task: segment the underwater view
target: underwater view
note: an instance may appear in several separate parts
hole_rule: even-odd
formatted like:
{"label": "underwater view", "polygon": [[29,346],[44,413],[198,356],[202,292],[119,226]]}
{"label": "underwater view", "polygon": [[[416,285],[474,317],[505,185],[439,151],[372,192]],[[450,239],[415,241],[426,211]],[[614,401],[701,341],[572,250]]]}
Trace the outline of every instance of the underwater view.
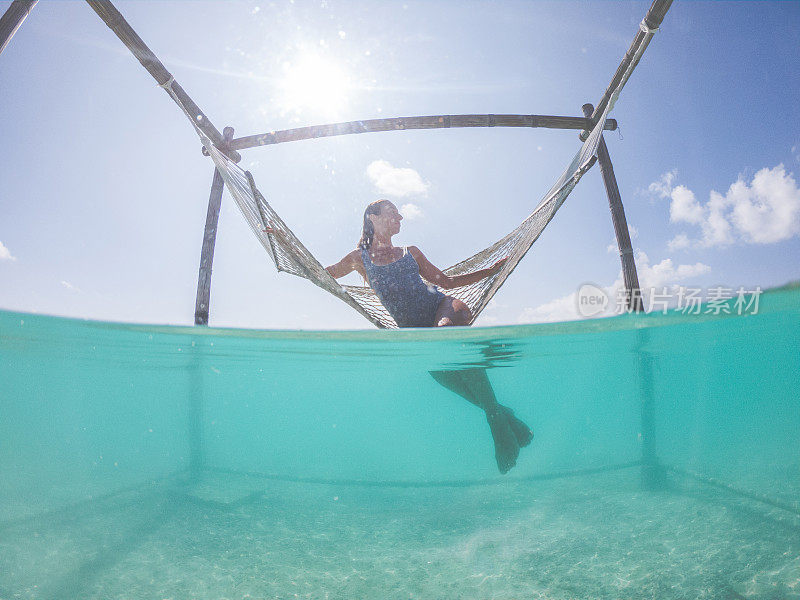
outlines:
{"label": "underwater view", "polygon": [[[241,330],[105,323],[0,311],[0,599],[432,598],[800,598],[800,287],[791,286],[762,293],[757,311],[746,314],[637,314],[568,323],[432,330],[318,332]],[[492,418],[469,398],[468,388],[486,384],[511,423],[523,423],[534,433],[508,456]]]}
{"label": "underwater view", "polygon": [[800,2],[480,2],[269,1],[184,2],[0,0],[0,218],[0,600],[800,600],[800,135]]}

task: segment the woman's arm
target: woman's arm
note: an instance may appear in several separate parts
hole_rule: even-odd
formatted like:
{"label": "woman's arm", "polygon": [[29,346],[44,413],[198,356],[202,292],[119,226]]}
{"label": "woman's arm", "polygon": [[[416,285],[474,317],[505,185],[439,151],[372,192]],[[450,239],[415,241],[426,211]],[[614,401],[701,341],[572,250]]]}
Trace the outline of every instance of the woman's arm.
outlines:
{"label": "woman's arm", "polygon": [[[340,262],[325,268],[336,280],[354,271],[358,271],[366,281],[366,274],[360,256],[360,251],[357,249],[346,255]],[[268,226],[261,231],[276,235],[280,235],[280,231]]]}
{"label": "woman's arm", "polygon": [[428,261],[424,254],[415,246],[409,246],[409,250],[417,262],[420,268],[420,275],[426,280],[445,289],[450,289],[467,285],[479,281],[496,273],[500,270],[507,259],[505,258],[501,259],[488,268],[452,277],[448,276]]}
{"label": "woman's arm", "polygon": [[354,271],[358,271],[363,277],[366,277],[361,259],[359,250],[354,250],[337,263],[325,268],[336,280]]}

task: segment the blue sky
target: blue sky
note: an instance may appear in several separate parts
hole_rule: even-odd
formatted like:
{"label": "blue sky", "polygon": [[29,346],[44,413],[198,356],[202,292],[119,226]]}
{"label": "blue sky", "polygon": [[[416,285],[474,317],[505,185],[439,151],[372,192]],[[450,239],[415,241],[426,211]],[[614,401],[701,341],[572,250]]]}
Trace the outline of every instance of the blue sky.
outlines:
{"label": "blue sky", "polygon": [[[185,324],[192,323],[201,241],[213,168],[181,112],[84,1],[40,2],[0,57],[0,181],[0,309],[105,320]],[[233,125],[237,136],[326,122],[408,115],[491,113],[579,115],[582,103],[599,101],[650,3],[635,2],[187,2],[118,2],[117,7],[219,129]],[[642,286],[770,287],[800,278],[800,2],[697,2],[676,0],[613,112],[622,129],[606,135],[633,236]],[[395,244],[416,244],[437,265],[444,268],[488,245],[519,224],[556,179],[579,145],[575,131],[495,129],[379,133],[299,142],[244,151],[243,167],[252,171],[262,192],[323,264],[332,264],[356,245],[365,204],[382,196],[391,199],[408,214]],[[619,284],[620,265],[599,169],[591,170],[476,324],[493,325],[575,318],[574,293],[589,282],[613,292]],[[372,326],[350,308],[305,281],[276,272],[227,194],[223,199],[212,284],[211,325],[256,328],[366,328]]]}

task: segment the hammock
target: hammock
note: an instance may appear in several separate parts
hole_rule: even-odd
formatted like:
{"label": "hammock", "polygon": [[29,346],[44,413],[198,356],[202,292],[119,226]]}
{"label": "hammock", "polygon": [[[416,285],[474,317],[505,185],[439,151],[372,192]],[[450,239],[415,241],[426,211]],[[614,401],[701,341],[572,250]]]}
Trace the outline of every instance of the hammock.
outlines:
{"label": "hammock", "polygon": [[[380,328],[398,328],[396,323],[371,288],[364,286],[340,285],[300,241],[258,190],[251,174],[238,166],[213,144],[198,126],[195,119],[172,89],[173,78],[161,86],[170,94],[192,123],[246,221],[278,269],[306,279],[344,301]],[[462,301],[469,307],[473,317],[469,324],[475,320],[553,218],[580,179],[597,160],[596,153],[607,117],[656,29],[650,29],[643,20],[640,26],[646,34],[644,43],[639,45],[591,132],[566,169],[528,217],[516,228],[494,244],[443,271],[447,276],[455,276],[488,267],[503,258],[507,258],[501,270],[493,275],[475,283],[447,290],[448,294]],[[272,228],[272,233],[263,232],[264,228]]]}
{"label": "hammock", "polygon": [[[207,142],[206,147],[240,211],[278,269],[306,279],[343,300],[376,325],[383,328],[396,328],[397,324],[382,304],[373,290],[365,286],[340,285],[308,250],[274,210],[257,188],[251,174],[243,170],[212,144]],[[514,230],[487,248],[442,271],[450,277],[489,267],[502,258],[508,258],[500,272],[472,284],[447,290],[448,294],[464,302],[470,309],[474,321],[537,239],[583,175],[596,161],[596,151],[608,111],[608,107],[582,146],[562,175],[529,216]],[[268,226],[274,233],[263,232]]]}
{"label": "hammock", "polygon": [[[206,147],[234,200],[251,229],[267,252],[278,270],[305,278],[349,304],[379,328],[397,328],[397,324],[370,287],[339,284],[307,249],[258,190],[251,174],[243,170],[209,142]],[[493,275],[472,284],[447,290],[447,294],[463,301],[470,309],[474,321],[537,239],[583,175],[596,161],[596,150],[608,110],[606,111],[565,171],[528,217],[515,229],[487,248],[442,271],[450,277],[489,267],[502,258],[508,258],[501,270]],[[275,233],[264,233],[268,226]]]}

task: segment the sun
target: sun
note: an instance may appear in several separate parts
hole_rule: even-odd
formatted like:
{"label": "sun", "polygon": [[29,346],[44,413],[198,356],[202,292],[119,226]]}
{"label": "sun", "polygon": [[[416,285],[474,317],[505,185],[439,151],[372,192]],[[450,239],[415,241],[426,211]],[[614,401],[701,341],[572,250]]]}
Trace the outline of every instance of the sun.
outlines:
{"label": "sun", "polygon": [[283,63],[284,76],[280,83],[281,104],[285,111],[309,112],[325,116],[334,116],[345,108],[347,104],[350,84],[347,74],[335,61],[313,54],[303,54],[293,61]]}

